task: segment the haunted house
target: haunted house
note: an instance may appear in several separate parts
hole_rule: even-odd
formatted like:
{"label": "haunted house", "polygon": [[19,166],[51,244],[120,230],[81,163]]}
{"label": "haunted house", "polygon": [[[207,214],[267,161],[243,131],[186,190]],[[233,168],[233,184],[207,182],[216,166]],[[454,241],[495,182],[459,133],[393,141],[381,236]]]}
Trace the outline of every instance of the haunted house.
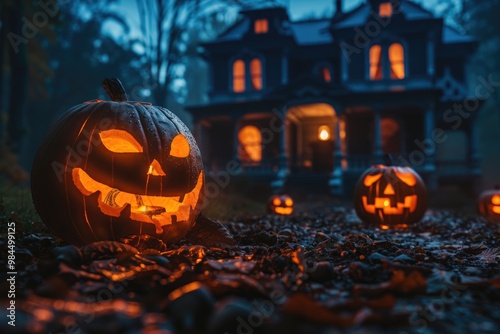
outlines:
{"label": "haunted house", "polygon": [[353,185],[362,172],[372,164],[382,162],[383,154],[391,154],[397,164],[410,165],[423,177],[430,189],[447,184],[467,186],[473,185],[481,173],[474,122],[480,102],[469,99],[467,62],[478,45],[473,38],[461,34],[418,4],[403,0],[369,0],[349,12],[342,11],[342,1],[336,0],[337,11],[332,18],[298,21],[291,21],[284,7],[240,11],[240,20],[210,43],[203,44],[200,52],[208,64],[210,75],[210,86],[206,103],[188,108],[193,118],[195,132],[208,173],[235,172],[256,180],[267,182],[277,189],[302,185],[327,188],[334,194],[344,195],[352,192]]}

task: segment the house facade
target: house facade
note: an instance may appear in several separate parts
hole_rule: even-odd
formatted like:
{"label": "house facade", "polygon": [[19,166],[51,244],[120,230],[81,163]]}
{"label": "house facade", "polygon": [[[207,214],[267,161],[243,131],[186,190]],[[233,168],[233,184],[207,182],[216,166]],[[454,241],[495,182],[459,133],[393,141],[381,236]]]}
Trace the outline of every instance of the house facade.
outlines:
{"label": "house facade", "polygon": [[482,101],[468,98],[466,64],[476,48],[476,40],[459,33],[419,5],[405,0],[370,0],[347,13],[342,11],[342,1],[336,0],[337,11],[332,18],[291,22],[285,8],[268,8],[242,11],[240,20],[216,39],[203,45],[202,55],[210,68],[210,87],[207,103],[189,107],[195,127],[195,132],[208,173],[216,173],[237,167],[239,173],[257,180],[268,182],[277,190],[300,184],[326,186],[335,195],[350,195],[354,183],[364,170],[372,164],[381,162],[384,154],[391,154],[397,164],[410,165],[423,177],[430,189],[447,184],[474,185],[481,174],[477,142],[477,131],[473,122]]}

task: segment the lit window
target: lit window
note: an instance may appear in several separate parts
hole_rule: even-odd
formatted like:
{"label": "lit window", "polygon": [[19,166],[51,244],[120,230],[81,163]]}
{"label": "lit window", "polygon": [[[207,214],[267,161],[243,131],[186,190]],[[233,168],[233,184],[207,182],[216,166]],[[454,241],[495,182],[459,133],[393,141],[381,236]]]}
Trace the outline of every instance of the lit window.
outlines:
{"label": "lit window", "polygon": [[239,146],[238,152],[238,156],[241,161],[244,161],[256,163],[261,161],[262,157],[262,138],[260,130],[254,126],[245,126],[240,129],[238,134]]}
{"label": "lit window", "polygon": [[390,74],[391,79],[403,79],[405,76],[404,53],[404,47],[399,43],[393,43],[389,48]]}
{"label": "lit window", "polygon": [[381,80],[382,78],[383,71],[382,70],[382,49],[380,45],[373,45],[370,49],[369,53],[370,71],[370,79],[373,80]]}
{"label": "lit window", "polygon": [[239,93],[245,91],[245,63],[241,60],[236,60],[233,64],[233,90],[234,92]]}
{"label": "lit window", "polygon": [[386,3],[381,3],[379,7],[379,16],[382,17],[391,17],[393,13],[393,11],[392,4],[389,2],[384,2]]}
{"label": "lit window", "polygon": [[322,70],[322,76],[325,82],[331,82],[331,76],[330,69],[327,67],[323,67]]}
{"label": "lit window", "polygon": [[262,73],[262,64],[260,60],[261,59],[255,58],[251,61],[250,66],[250,68],[252,87],[255,90],[261,90],[263,86]]}
{"label": "lit window", "polygon": [[258,19],[260,20],[256,20],[254,24],[254,32],[257,34],[264,34],[268,32],[268,20],[266,19]]}

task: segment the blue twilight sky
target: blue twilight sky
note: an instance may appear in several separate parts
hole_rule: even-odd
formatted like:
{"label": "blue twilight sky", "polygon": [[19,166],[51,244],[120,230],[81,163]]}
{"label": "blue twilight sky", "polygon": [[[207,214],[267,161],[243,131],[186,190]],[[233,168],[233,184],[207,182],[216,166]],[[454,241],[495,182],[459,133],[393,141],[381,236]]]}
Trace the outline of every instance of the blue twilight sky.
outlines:
{"label": "blue twilight sky", "polygon": [[[282,0],[287,7],[291,19],[295,21],[304,17],[319,16],[332,15],[334,11],[334,6],[335,0]],[[139,22],[137,6],[137,0],[121,0],[112,7],[115,11],[122,14],[128,20],[131,29],[129,37],[135,37],[140,34],[139,28]],[[441,16],[446,8],[446,3],[456,3],[460,0],[412,0],[420,4],[425,8],[431,11]],[[354,8],[360,4],[368,0],[343,0],[343,7],[344,11],[348,11]],[[116,24],[111,22],[104,28],[116,37],[122,36],[120,29]]]}

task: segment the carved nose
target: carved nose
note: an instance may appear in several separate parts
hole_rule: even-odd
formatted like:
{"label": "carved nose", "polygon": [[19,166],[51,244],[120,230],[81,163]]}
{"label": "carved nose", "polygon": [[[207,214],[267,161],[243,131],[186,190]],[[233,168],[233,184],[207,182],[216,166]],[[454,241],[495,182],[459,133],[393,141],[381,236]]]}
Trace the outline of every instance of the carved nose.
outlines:
{"label": "carved nose", "polygon": [[160,176],[164,176],[166,175],[158,161],[155,159],[154,159],[151,164],[148,171],[148,175]]}
{"label": "carved nose", "polygon": [[384,191],[384,195],[394,195],[395,193],[394,189],[391,184],[388,184],[385,189]]}

